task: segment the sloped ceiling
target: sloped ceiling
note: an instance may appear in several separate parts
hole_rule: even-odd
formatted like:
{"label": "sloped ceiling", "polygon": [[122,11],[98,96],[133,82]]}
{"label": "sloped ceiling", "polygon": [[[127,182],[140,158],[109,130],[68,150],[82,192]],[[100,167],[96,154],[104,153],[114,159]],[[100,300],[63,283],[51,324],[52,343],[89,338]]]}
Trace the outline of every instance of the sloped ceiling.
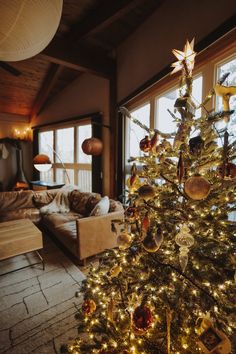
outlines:
{"label": "sloped ceiling", "polygon": [[[0,64],[0,113],[10,113],[19,114],[31,118],[38,114],[51,99],[56,94],[82,73],[87,72],[109,78],[115,71],[115,50],[119,44],[131,34],[153,11],[157,9],[164,0],[64,0],[61,20],[55,36],[49,45],[43,52],[32,58],[23,61]],[[19,70],[20,75],[16,76],[12,72],[11,68]]]}

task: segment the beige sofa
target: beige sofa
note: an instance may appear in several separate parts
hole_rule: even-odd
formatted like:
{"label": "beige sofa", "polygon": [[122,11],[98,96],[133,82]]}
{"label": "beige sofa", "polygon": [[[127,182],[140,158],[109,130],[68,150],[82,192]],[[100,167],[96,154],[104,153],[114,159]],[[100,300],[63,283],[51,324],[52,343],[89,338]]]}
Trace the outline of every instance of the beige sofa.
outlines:
{"label": "beige sofa", "polygon": [[109,211],[106,215],[98,216],[90,216],[91,211],[101,198],[100,194],[92,193],[84,193],[74,190],[68,194],[68,200],[70,207],[70,211],[66,213],[54,213],[44,215],[40,213],[40,208],[51,203],[59,190],[35,191],[31,191],[5,192],[0,192],[0,222],[24,218],[28,218],[38,226],[50,231],[70,252],[80,260],[84,260],[89,257],[102,252],[106,249],[112,248],[116,246],[116,236],[111,229],[111,221],[115,219],[123,219],[123,207],[121,203],[110,199],[110,206]]}

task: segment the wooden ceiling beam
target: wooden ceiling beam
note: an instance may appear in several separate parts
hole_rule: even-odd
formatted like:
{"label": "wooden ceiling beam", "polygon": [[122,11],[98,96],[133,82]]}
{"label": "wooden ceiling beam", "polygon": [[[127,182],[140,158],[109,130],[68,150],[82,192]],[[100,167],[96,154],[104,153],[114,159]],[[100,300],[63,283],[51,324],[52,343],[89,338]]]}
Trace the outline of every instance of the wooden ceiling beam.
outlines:
{"label": "wooden ceiling beam", "polygon": [[40,55],[45,59],[53,63],[61,65],[77,70],[81,72],[86,72],[90,73],[107,78],[108,78],[114,73],[115,67],[114,60],[110,58],[105,54],[97,51],[92,50],[82,46],[74,46],[68,39],[54,38],[44,51]]}
{"label": "wooden ceiling beam", "polygon": [[30,121],[34,117],[38,115],[42,109],[50,93],[55,85],[57,81],[59,76],[64,68],[60,65],[52,63],[48,73],[38,93],[30,113]]}
{"label": "wooden ceiling beam", "polygon": [[143,3],[143,0],[122,0],[116,1],[108,0],[104,0],[99,4],[99,8],[91,13],[81,21],[74,25],[71,30],[69,35],[70,39],[78,41],[85,38],[90,35],[91,35],[108,26],[129,12],[136,7],[141,3]]}

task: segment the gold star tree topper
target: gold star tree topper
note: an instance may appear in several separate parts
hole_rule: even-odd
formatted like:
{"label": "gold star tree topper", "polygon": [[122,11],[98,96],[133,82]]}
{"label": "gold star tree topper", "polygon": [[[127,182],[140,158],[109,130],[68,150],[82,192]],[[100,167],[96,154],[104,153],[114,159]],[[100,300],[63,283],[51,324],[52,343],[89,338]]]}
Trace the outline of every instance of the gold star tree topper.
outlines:
{"label": "gold star tree topper", "polygon": [[184,47],[184,50],[182,51],[175,49],[172,50],[172,52],[178,60],[171,65],[171,67],[175,67],[171,73],[172,75],[180,70],[184,70],[184,71],[188,70],[188,75],[191,75],[194,67],[194,65],[196,53],[193,48],[194,46],[194,37],[190,43],[187,39],[187,41]]}

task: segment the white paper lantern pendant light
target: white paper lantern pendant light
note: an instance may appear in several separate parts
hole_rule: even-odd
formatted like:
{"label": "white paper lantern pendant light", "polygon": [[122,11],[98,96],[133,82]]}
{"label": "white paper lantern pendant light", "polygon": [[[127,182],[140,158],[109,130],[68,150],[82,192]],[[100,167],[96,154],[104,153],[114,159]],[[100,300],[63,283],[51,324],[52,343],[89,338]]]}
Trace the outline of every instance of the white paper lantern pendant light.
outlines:
{"label": "white paper lantern pendant light", "polygon": [[0,14],[1,18],[0,23],[0,61],[18,61],[33,57],[42,51],[50,42],[54,36],[59,25],[62,11],[63,0],[0,0]]}

